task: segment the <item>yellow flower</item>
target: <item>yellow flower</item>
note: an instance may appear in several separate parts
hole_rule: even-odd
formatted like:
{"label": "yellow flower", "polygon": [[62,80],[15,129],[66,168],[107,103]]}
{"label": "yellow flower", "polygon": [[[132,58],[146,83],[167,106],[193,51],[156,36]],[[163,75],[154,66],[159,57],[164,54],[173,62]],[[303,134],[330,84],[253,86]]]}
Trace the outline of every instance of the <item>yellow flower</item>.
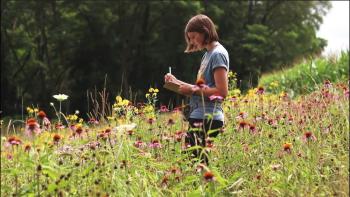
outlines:
{"label": "yellow flower", "polygon": [[40,110],[38,108],[34,108],[34,112],[36,113]]}
{"label": "yellow flower", "polygon": [[274,81],[270,83],[270,85],[273,89],[274,88],[279,86],[278,81]]}
{"label": "yellow flower", "polygon": [[152,96],[155,97],[157,96],[157,93],[153,93]]}
{"label": "yellow flower", "polygon": [[83,121],[83,119],[81,117],[79,120],[79,123],[82,123]]}
{"label": "yellow flower", "polygon": [[228,78],[230,78],[234,76],[233,72],[231,71],[229,71],[228,76]]}
{"label": "yellow flower", "polygon": [[116,95],[116,99],[117,103],[123,102],[122,101],[122,97],[118,95],[117,97]]}
{"label": "yellow flower", "polygon": [[250,96],[255,95],[255,94],[257,90],[257,88],[253,88],[255,89],[249,89],[248,92],[249,97]]}
{"label": "yellow flower", "polygon": [[155,90],[154,88],[154,92],[157,93],[160,91],[156,88]]}
{"label": "yellow flower", "polygon": [[27,107],[27,112],[30,114],[34,113],[34,109],[33,109],[29,107]]}
{"label": "yellow flower", "polygon": [[233,91],[233,95],[238,96],[242,93],[241,92],[239,89],[234,89]]}
{"label": "yellow flower", "polygon": [[112,116],[108,116],[107,119],[110,120],[114,120],[114,117]]}
{"label": "yellow flower", "polygon": [[129,100],[125,99],[122,101],[122,105],[126,106],[129,105]]}
{"label": "yellow flower", "polygon": [[149,105],[145,107],[144,110],[146,113],[151,112],[155,111],[154,110],[153,106],[151,105]]}
{"label": "yellow flower", "polygon": [[75,115],[69,115],[67,118],[67,120],[71,120],[74,121],[78,119],[78,116],[74,114]]}
{"label": "yellow flower", "polygon": [[145,96],[147,97],[145,98],[149,98],[150,96],[150,94],[148,92]]}
{"label": "yellow flower", "polygon": [[154,92],[154,90],[155,89],[151,88],[149,90],[150,93]]}

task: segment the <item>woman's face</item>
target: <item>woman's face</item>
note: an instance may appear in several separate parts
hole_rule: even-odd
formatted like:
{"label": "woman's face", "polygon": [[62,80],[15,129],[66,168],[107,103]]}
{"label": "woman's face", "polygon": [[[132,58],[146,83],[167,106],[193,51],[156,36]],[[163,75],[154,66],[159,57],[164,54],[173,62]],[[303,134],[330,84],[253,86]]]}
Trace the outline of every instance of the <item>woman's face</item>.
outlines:
{"label": "woman's face", "polygon": [[190,44],[194,45],[194,47],[198,50],[202,50],[205,46],[203,45],[204,41],[204,34],[196,32],[188,32],[187,34]]}

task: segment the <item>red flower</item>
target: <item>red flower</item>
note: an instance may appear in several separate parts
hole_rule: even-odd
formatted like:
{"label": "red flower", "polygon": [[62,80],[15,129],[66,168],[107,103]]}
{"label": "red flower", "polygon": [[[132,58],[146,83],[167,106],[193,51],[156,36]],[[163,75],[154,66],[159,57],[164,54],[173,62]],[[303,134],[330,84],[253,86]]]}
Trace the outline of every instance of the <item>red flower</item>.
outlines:
{"label": "red flower", "polygon": [[168,125],[172,125],[176,123],[175,122],[174,120],[170,118],[168,121]]}
{"label": "red flower", "polygon": [[283,146],[284,151],[289,152],[291,151],[292,145],[291,143],[285,143]]}
{"label": "red flower", "polygon": [[149,124],[153,124],[155,120],[153,118],[149,118],[148,121]]}
{"label": "red flower", "polygon": [[214,177],[215,178],[213,173],[209,171],[208,171],[206,172],[205,172],[203,176],[206,181],[214,181]]}
{"label": "red flower", "polygon": [[161,182],[162,187],[163,186],[167,186],[169,181],[168,177],[166,176],[164,176]]}
{"label": "red flower", "polygon": [[111,133],[111,129],[107,128],[104,132],[108,135]]}
{"label": "red flower", "polygon": [[129,136],[132,136],[134,132],[133,130],[128,130],[127,132]]}
{"label": "red flower", "polygon": [[54,143],[58,143],[62,138],[61,135],[57,134],[54,134],[53,139]]}
{"label": "red flower", "polygon": [[46,117],[46,113],[43,111],[39,111],[38,113],[38,117],[42,119],[45,117]]}
{"label": "red flower", "polygon": [[239,124],[239,128],[242,129],[246,128],[246,127],[250,124],[244,121],[241,121]]}
{"label": "red flower", "polygon": [[97,138],[101,138],[102,140],[106,140],[107,138],[107,134],[103,131],[99,133],[97,137]]}
{"label": "red flower", "polygon": [[78,126],[75,131],[78,135],[82,135],[80,134],[84,131],[83,130],[80,126]]}
{"label": "red flower", "polygon": [[197,78],[196,85],[200,87],[203,85],[205,85],[205,80],[201,78],[199,78],[198,80]]}
{"label": "red flower", "polygon": [[31,123],[32,122],[36,122],[36,119],[32,118],[30,118],[27,120],[27,124]]}
{"label": "red flower", "polygon": [[27,152],[29,152],[31,148],[31,145],[30,144],[26,144],[24,147],[24,151]]}
{"label": "red flower", "polygon": [[211,148],[215,147],[214,146],[214,142],[213,144],[214,141],[212,139],[208,138],[206,140],[206,147]]}

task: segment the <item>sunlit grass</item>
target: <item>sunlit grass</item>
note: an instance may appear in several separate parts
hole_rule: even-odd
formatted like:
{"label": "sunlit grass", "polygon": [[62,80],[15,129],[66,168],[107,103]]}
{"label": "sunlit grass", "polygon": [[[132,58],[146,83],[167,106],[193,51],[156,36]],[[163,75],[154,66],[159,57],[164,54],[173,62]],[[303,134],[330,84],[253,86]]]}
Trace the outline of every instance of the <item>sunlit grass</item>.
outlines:
{"label": "sunlit grass", "polygon": [[[218,137],[209,140],[202,154],[208,154],[210,166],[204,166],[189,158],[183,151],[186,147],[184,139],[188,124],[184,121],[179,110],[168,109],[164,106],[157,110],[156,106],[158,90],[150,89],[147,94],[147,102],[142,105],[133,104],[124,98],[118,97],[112,107],[113,113],[103,121],[96,118],[81,120],[78,113],[63,116],[61,125],[53,123],[45,128],[43,118],[38,116],[39,110],[28,111],[26,118],[35,118],[40,126],[42,132],[25,135],[25,130],[30,133],[34,126],[20,129],[10,130],[11,135],[3,137],[1,141],[1,196],[19,195],[32,196],[62,195],[67,196],[197,196],[205,195],[212,196],[279,196],[320,195],[329,196],[333,195],[348,196],[349,156],[349,89],[346,83],[324,83],[319,90],[293,100],[286,94],[272,94],[262,87],[250,90],[246,95],[242,95],[231,87],[230,95],[223,103],[226,117],[224,129]],[[14,131],[16,137],[11,137]],[[194,149],[203,147],[191,147]]]}

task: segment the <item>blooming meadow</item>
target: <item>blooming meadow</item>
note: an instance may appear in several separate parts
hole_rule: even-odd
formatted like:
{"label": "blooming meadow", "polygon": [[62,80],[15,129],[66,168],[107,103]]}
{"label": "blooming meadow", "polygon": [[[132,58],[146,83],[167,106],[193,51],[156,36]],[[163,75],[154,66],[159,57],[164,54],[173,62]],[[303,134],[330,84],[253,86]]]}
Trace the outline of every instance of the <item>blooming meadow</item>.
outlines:
{"label": "blooming meadow", "polygon": [[[249,90],[244,96],[234,87],[235,74],[230,73],[230,87],[229,96],[222,101],[226,118],[224,127],[217,138],[207,138],[205,147],[190,147],[185,141],[188,126],[181,113],[182,106],[172,109],[165,106],[156,107],[159,90],[151,87],[145,95],[147,102],[142,104],[135,104],[124,98],[117,96],[112,106],[113,112],[103,120],[93,116],[88,120],[82,119],[78,110],[73,114],[63,114],[60,108],[69,97],[65,95],[55,95],[60,107],[57,112],[54,103],[50,103],[57,115],[57,119],[51,119],[40,109],[28,107],[25,122],[22,128],[7,129],[7,135],[1,137],[1,196],[192,196],[267,196],[332,195],[349,196],[349,85],[347,81],[334,84],[330,81],[325,81],[317,91],[292,99],[284,91],[278,94],[267,92],[263,86]],[[184,151],[199,150],[209,158],[209,165],[203,165]],[[222,99],[218,96],[213,96],[211,100]]]}

